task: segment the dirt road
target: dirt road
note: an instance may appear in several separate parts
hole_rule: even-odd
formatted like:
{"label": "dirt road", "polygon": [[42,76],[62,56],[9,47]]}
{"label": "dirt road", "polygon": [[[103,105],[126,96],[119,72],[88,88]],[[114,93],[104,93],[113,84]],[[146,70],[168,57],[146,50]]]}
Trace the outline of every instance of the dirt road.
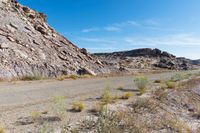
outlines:
{"label": "dirt road", "polygon": [[[40,81],[24,82],[20,81],[14,84],[8,82],[4,83],[0,83],[0,110],[10,107],[23,105],[32,104],[40,102],[47,100],[51,97],[56,96],[64,96],[69,99],[75,97],[80,97],[84,95],[85,95],[89,96],[90,94],[95,93],[101,92],[107,87],[118,88],[116,87],[122,86],[129,89],[134,89],[134,84],[133,80],[135,76],[123,76],[119,77],[99,78],[87,79],[67,80],[63,81],[49,80]],[[149,80],[153,80],[161,78],[166,78],[171,76],[175,72],[168,72],[170,73],[152,74],[148,74]]]}

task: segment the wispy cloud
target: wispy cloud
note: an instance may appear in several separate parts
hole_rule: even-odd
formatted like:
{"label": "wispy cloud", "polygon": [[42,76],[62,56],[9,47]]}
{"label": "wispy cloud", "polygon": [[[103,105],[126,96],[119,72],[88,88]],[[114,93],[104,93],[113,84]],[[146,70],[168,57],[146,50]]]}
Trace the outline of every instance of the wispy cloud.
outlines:
{"label": "wispy cloud", "polygon": [[140,26],[141,24],[135,21],[123,21],[125,22],[117,23],[112,24],[113,26],[120,27],[135,26]]}
{"label": "wispy cloud", "polygon": [[106,26],[98,27],[93,27],[85,29],[82,30],[82,32],[86,33],[99,31],[116,32],[124,29],[127,28],[135,27],[140,28],[152,30],[167,31],[173,31],[177,29],[161,28],[159,27],[160,25],[159,21],[152,19],[148,19],[146,20],[140,21],[136,21],[132,20],[116,23],[111,24]]}
{"label": "wispy cloud", "polygon": [[78,38],[78,40],[83,41],[90,43],[98,43],[111,44],[116,44],[117,42],[109,39],[101,38],[91,38],[82,37]]}
{"label": "wispy cloud", "polygon": [[93,27],[91,28],[83,29],[82,32],[87,33],[95,31],[99,31],[100,29],[97,27]]}
{"label": "wispy cloud", "polygon": [[122,30],[118,27],[110,26],[103,28],[107,31],[113,32]]}
{"label": "wispy cloud", "polygon": [[191,34],[173,34],[175,35],[170,35],[159,37],[128,37],[124,38],[124,41],[129,44],[132,45],[136,45],[134,44],[140,45],[144,45],[148,46],[149,45],[153,46],[158,45],[164,45],[181,46],[200,46],[200,36],[198,36]]}

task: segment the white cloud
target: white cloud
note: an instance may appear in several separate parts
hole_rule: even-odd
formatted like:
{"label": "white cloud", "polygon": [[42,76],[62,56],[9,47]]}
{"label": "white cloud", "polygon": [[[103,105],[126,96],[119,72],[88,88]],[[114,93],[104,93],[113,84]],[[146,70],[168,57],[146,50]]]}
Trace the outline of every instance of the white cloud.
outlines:
{"label": "white cloud", "polygon": [[110,32],[114,31],[118,31],[122,30],[118,27],[111,26],[103,28],[107,31],[112,31]]}
{"label": "white cloud", "polygon": [[171,35],[159,37],[128,37],[124,38],[124,41],[129,44],[134,45],[144,45],[149,46],[149,45],[153,46],[158,45],[164,45],[181,46],[200,46],[200,36],[196,36],[192,34],[173,34],[175,35]]}
{"label": "white cloud", "polygon": [[101,43],[110,44],[114,44],[118,42],[111,40],[110,40],[103,38],[88,38],[82,37],[77,39],[79,39],[79,40],[92,43]]}
{"label": "white cloud", "polygon": [[120,27],[134,26],[140,26],[141,24],[135,21],[124,21],[126,22],[116,23],[112,24],[113,26]]}
{"label": "white cloud", "polygon": [[93,28],[83,29],[82,32],[87,33],[95,31],[99,31],[100,29],[97,27],[91,27]]}
{"label": "white cloud", "polygon": [[94,27],[83,29],[82,32],[87,33],[96,31],[100,31],[115,32],[120,30],[124,30],[122,29],[129,27],[127,28],[132,27],[143,28],[151,30],[168,31],[179,31],[181,30],[165,28],[160,27],[160,23],[156,20],[152,19],[145,19],[147,20],[139,21],[135,21],[131,20],[118,23],[114,23],[107,26],[98,27]]}

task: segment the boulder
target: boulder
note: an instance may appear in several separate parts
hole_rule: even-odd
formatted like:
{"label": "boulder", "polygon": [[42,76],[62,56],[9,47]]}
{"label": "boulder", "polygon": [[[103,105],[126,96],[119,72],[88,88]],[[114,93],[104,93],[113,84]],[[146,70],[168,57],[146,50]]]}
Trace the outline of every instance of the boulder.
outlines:
{"label": "boulder", "polygon": [[1,43],[0,45],[0,49],[8,49],[9,48],[9,44],[7,43]]}
{"label": "boulder", "polygon": [[98,75],[96,73],[90,69],[86,67],[83,68],[82,67],[79,71],[78,69],[78,74],[82,75],[86,75],[86,74],[94,76]]}

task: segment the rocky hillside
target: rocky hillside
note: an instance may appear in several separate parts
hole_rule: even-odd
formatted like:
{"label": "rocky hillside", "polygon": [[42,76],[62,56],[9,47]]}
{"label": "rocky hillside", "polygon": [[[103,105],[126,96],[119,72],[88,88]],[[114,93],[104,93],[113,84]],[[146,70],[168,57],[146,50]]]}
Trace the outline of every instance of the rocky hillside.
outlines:
{"label": "rocky hillside", "polygon": [[88,73],[94,75],[101,73],[106,72],[100,62],[89,55],[85,49],[80,49],[68,40],[59,34],[47,24],[47,17],[42,13],[37,12],[27,7],[21,5],[14,0],[0,0],[0,64],[0,78],[5,78],[18,77],[37,74],[40,74],[45,77],[54,77],[58,75],[67,74],[73,74]]}
{"label": "rocky hillside", "polygon": [[192,60],[192,63],[195,65],[199,65],[200,67],[200,59],[198,60]]}
{"label": "rocky hillside", "polygon": [[109,53],[97,53],[92,55],[97,58],[102,60],[104,64],[109,65],[107,66],[112,66],[112,71],[115,67],[115,70],[126,71],[133,71],[136,69],[148,69],[146,70],[152,69],[156,69],[161,68],[165,69],[182,70],[186,70],[192,68],[193,66],[190,62],[190,60],[183,58],[177,58],[173,55],[166,52],[160,51],[162,50],[156,49],[145,48],[143,49],[137,49],[129,51],[125,51]]}
{"label": "rocky hillside", "polygon": [[128,51],[120,52],[96,54],[92,55],[88,53],[86,49],[81,49],[77,47],[71,42],[64,37],[59,34],[47,24],[47,17],[45,14],[37,12],[27,7],[20,4],[14,0],[0,0],[0,71],[0,79],[12,78],[14,77],[18,78],[26,76],[30,76],[39,75],[43,77],[55,77],[60,75],[83,74],[88,74],[93,75],[116,72],[134,72],[137,70],[150,70],[159,68],[172,69],[185,70],[191,68],[191,66],[188,60],[183,58],[177,58],[173,55],[166,52],[163,52],[157,49],[140,49]]}

